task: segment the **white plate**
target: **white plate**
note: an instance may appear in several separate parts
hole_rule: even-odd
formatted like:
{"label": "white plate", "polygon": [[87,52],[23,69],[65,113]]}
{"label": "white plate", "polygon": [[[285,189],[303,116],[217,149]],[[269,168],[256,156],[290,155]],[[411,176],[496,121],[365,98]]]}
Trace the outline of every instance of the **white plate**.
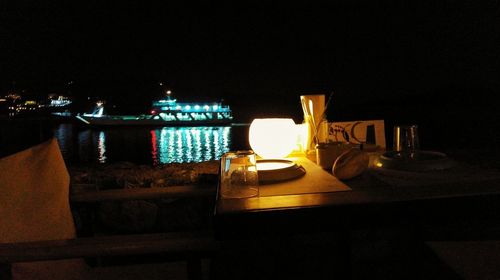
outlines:
{"label": "white plate", "polygon": [[375,162],[375,168],[381,168],[386,169],[408,171],[423,172],[448,169],[455,166],[455,162],[449,158],[443,153],[432,151],[419,151],[414,154],[414,157],[403,157],[400,152],[390,151],[381,155]]}
{"label": "white plate", "polygon": [[288,160],[272,159],[274,160],[257,160],[257,166],[259,181],[260,184],[270,184],[295,179],[300,177],[304,175],[306,171],[301,165],[299,165],[292,161]]}

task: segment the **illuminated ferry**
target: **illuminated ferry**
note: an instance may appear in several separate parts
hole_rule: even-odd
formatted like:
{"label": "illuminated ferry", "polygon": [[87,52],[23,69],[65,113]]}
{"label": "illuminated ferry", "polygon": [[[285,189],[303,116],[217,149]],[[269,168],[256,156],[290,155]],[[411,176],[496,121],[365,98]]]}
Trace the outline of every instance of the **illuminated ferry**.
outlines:
{"label": "illuminated ferry", "polygon": [[192,126],[215,125],[226,125],[231,123],[233,119],[230,107],[221,103],[182,103],[170,97],[169,93],[166,98],[154,101],[151,109],[150,114],[136,115],[110,115],[104,114],[104,102],[98,102],[94,112],[77,115],[76,118],[89,125],[102,126],[135,125],[168,126]]}

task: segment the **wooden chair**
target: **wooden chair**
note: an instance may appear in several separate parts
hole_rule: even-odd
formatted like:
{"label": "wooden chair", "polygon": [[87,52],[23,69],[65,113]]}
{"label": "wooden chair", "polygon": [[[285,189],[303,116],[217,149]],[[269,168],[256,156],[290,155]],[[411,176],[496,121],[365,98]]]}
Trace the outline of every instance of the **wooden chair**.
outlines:
{"label": "wooden chair", "polygon": [[[167,233],[80,237],[70,238],[59,238],[55,240],[39,240],[24,242],[2,242],[0,238],[0,268],[10,268],[12,264],[54,260],[116,256],[146,255],[155,254],[161,256],[161,260],[174,261],[187,261],[187,279],[199,279],[203,277],[202,273],[201,260],[205,258],[211,258],[219,245],[214,239],[211,231],[201,231]],[[195,197],[204,196],[215,196],[215,186],[201,188],[197,186],[180,186],[176,187],[147,189],[126,189],[77,193],[70,195],[71,204],[94,203],[104,201],[112,201],[146,199]],[[44,159],[43,164],[52,165],[63,159],[57,154],[55,159]],[[9,277],[10,271],[0,269],[0,278]],[[41,145],[48,146],[58,146],[54,139]],[[0,158],[0,166],[10,166]],[[2,181],[2,175],[0,172],[0,184],[11,181]],[[154,266],[146,266],[148,270],[154,269]],[[126,269],[118,266],[117,271]],[[123,278],[123,270],[119,278]],[[33,150],[29,156],[33,156]],[[163,277],[168,278],[168,274]]]}

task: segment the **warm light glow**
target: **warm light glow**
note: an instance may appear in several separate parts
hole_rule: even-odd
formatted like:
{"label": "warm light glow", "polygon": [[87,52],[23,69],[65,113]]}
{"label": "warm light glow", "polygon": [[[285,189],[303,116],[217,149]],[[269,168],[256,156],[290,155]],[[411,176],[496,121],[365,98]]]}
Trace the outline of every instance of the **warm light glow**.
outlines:
{"label": "warm light glow", "polygon": [[261,171],[268,170],[273,170],[287,168],[293,165],[295,163],[291,162],[281,162],[275,161],[277,162],[272,161],[274,162],[257,162],[257,170]]}
{"label": "warm light glow", "polygon": [[249,135],[249,139],[250,145],[256,154],[263,158],[273,159],[274,158],[283,158],[287,156],[292,152],[296,145],[297,133],[296,127],[292,119],[276,118],[271,118],[267,119],[255,119],[250,126]]}

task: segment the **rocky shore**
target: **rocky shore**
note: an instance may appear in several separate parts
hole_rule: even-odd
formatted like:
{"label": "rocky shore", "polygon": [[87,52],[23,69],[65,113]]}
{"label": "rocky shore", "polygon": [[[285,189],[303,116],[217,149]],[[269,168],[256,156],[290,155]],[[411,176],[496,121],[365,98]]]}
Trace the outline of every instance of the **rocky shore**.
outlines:
{"label": "rocky shore", "polygon": [[[99,202],[94,205],[85,205],[81,207],[75,207],[75,220],[80,231],[88,232],[90,227],[93,234],[105,232],[117,233],[138,232],[164,232],[200,229],[207,227],[211,222],[211,213],[213,205],[213,198],[199,197],[195,198],[162,199],[146,200],[114,201]],[[69,168],[73,191],[88,191],[131,188],[154,188],[187,185],[195,185],[201,187],[216,184],[219,165],[219,161],[209,161],[198,163],[177,163],[154,167],[124,162],[112,164]]]}
{"label": "rocky shore", "polygon": [[111,164],[100,165],[80,167],[70,167],[69,171],[71,178],[72,185],[89,184],[95,185],[98,190],[128,188],[166,187],[176,185],[187,185],[216,183],[219,165],[219,161],[209,161],[197,163],[174,163],[156,167],[142,165],[138,165],[128,162],[122,162]]}

